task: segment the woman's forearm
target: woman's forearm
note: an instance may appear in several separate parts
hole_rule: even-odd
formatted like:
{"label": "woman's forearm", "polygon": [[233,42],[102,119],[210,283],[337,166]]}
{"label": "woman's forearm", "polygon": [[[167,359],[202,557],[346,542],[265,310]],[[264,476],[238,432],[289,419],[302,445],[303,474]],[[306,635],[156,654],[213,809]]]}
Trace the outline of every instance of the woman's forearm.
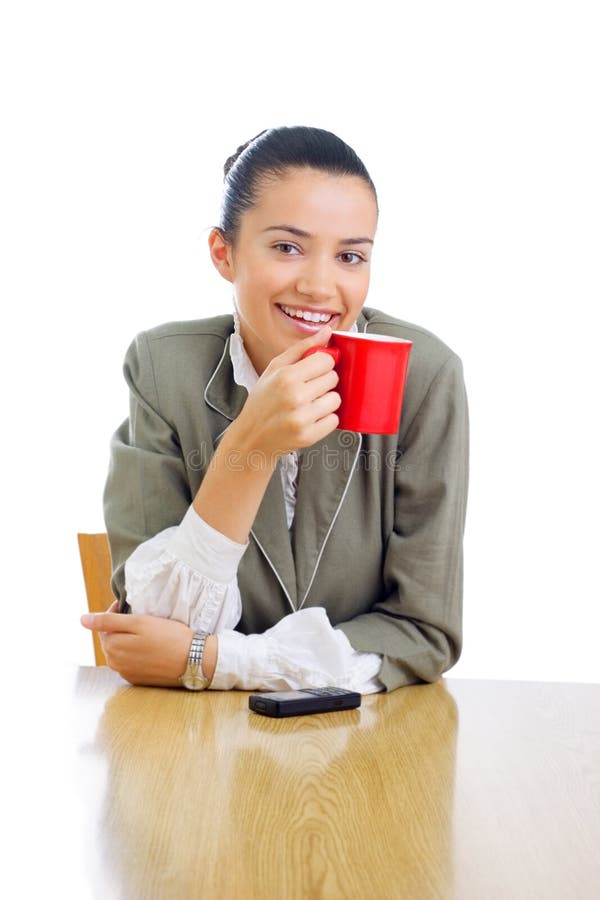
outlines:
{"label": "woman's forearm", "polygon": [[194,509],[202,519],[214,528],[234,541],[245,543],[277,462],[275,456],[257,451],[245,437],[243,429],[235,421],[225,433],[211,460],[207,471],[193,502]]}

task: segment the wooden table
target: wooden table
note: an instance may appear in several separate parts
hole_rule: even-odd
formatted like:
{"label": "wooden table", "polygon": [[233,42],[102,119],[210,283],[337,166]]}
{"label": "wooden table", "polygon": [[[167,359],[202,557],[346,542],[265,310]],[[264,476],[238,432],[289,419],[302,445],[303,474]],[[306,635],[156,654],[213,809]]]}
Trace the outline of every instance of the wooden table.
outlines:
{"label": "wooden table", "polygon": [[203,693],[132,687],[106,668],[80,668],[74,687],[74,720],[81,797],[86,813],[86,867],[97,897],[199,899],[291,898],[455,898],[459,900],[563,900],[600,898],[600,685],[450,680],[364,697],[361,710],[275,721],[249,712],[247,693]]}

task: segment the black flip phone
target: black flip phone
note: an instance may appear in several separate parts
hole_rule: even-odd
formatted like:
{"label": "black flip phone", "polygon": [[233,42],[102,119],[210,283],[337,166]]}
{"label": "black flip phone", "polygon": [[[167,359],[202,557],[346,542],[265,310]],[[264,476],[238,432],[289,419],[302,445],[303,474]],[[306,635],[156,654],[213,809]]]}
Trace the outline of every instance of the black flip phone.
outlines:
{"label": "black flip phone", "polygon": [[361,697],[359,693],[338,688],[321,688],[274,692],[250,695],[248,708],[260,714],[273,717],[283,717],[303,715],[325,712],[330,712],[359,707],[361,703]]}

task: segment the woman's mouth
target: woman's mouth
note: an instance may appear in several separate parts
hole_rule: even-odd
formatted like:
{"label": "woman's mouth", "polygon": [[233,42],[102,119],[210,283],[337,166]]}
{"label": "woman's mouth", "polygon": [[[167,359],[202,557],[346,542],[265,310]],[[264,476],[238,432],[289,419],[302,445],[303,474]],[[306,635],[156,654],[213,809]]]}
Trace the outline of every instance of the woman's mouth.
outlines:
{"label": "woman's mouth", "polygon": [[294,325],[304,331],[314,332],[319,330],[326,324],[334,325],[338,320],[341,314],[329,310],[321,311],[292,307],[281,304],[276,304],[278,308],[287,319]]}

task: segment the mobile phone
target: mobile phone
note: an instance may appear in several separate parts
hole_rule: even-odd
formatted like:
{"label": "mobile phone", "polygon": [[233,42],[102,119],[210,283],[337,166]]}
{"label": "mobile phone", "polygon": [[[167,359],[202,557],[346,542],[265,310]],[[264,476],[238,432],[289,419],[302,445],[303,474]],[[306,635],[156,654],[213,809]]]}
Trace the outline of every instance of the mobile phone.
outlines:
{"label": "mobile phone", "polygon": [[361,695],[356,692],[333,687],[272,692],[250,695],[248,708],[260,714],[273,717],[284,717],[336,711],[359,707],[361,703]]}

